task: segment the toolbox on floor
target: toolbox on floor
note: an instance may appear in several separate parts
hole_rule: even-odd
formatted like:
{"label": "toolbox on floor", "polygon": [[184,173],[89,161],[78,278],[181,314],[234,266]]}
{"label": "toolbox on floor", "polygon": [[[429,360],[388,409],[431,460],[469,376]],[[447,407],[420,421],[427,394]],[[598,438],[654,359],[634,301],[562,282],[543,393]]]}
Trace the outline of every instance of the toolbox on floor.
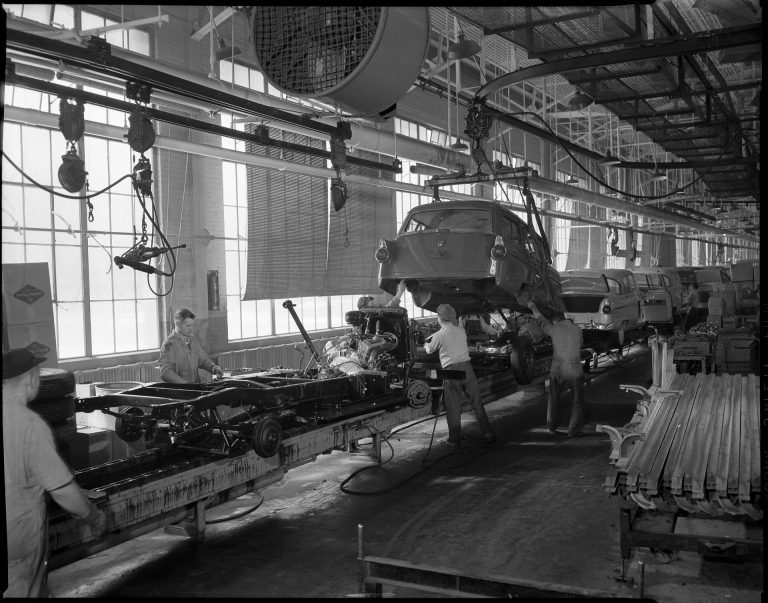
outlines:
{"label": "toolbox on floor", "polygon": [[687,335],[685,339],[679,339],[675,342],[673,350],[675,357],[684,356],[706,355],[710,353],[710,339],[705,335],[698,336],[696,335]]}
{"label": "toolbox on floor", "polygon": [[718,373],[747,374],[756,370],[758,350],[758,340],[749,329],[731,329],[720,331],[714,346],[712,360]]}

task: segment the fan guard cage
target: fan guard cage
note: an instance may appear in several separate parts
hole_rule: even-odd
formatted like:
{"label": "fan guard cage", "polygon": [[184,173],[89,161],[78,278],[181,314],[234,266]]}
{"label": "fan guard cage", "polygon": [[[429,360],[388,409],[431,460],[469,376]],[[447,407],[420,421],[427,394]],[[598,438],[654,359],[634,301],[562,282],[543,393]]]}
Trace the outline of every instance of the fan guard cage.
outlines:
{"label": "fan guard cage", "polygon": [[428,49],[430,34],[429,13],[427,7],[319,6],[270,6],[258,5],[253,7],[251,21],[253,55],[269,83],[290,96],[331,101],[343,108],[364,115],[379,113],[397,102],[415,81]]}

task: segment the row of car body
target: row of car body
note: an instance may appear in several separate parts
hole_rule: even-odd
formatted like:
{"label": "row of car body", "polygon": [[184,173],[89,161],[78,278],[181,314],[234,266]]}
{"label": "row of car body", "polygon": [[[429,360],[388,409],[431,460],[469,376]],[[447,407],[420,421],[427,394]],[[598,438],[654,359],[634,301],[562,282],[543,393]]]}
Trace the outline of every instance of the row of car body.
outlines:
{"label": "row of car body", "polygon": [[526,302],[532,299],[546,316],[560,310],[585,329],[623,332],[647,325],[673,325],[686,308],[687,287],[690,282],[698,282],[700,291],[713,293],[720,290],[730,278],[728,268],[719,267],[679,268],[657,267],[633,267],[629,269],[591,269],[556,271],[553,267],[547,240],[535,230],[530,213],[527,222],[503,204],[488,201],[470,200],[430,203],[410,209],[395,239],[381,239],[375,258],[379,265],[379,288],[394,295],[399,281],[404,281],[417,306],[433,312],[441,303],[451,304],[460,315],[504,309],[516,312],[527,312]]}

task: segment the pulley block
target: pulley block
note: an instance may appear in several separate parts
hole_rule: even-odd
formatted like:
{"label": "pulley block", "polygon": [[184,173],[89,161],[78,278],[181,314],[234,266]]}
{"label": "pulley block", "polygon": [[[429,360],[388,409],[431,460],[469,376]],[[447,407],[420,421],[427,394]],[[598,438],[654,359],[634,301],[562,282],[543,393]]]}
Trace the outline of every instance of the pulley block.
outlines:
{"label": "pulley block", "polygon": [[87,173],[85,169],[83,160],[77,154],[73,147],[62,156],[62,163],[58,170],[58,178],[61,185],[64,189],[71,193],[76,193],[82,190],[85,185]]}
{"label": "pulley block", "polygon": [[152,147],[155,141],[155,132],[151,120],[145,115],[138,111],[135,111],[129,115],[129,130],[126,136],[130,147],[136,152],[143,153]]}

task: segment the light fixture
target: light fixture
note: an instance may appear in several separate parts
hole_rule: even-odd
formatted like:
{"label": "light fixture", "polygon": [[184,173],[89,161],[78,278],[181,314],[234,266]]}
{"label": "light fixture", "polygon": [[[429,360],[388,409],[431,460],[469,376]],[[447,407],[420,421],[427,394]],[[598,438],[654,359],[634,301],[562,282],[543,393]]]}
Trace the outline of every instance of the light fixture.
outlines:
{"label": "light fixture", "polygon": [[662,182],[666,180],[667,180],[667,175],[663,173],[658,170],[656,170],[650,179],[650,182]]}
{"label": "light fixture", "polygon": [[231,58],[238,55],[243,52],[237,47],[229,47],[222,36],[218,36],[217,41],[219,50],[215,54],[216,61],[220,61],[226,59]]}
{"label": "light fixture", "polygon": [[614,156],[609,152],[599,163],[606,166],[618,165],[622,160],[619,158]]}
{"label": "light fixture", "polygon": [[578,184],[579,182],[578,178],[574,177],[575,176],[570,176],[569,178],[565,180],[565,183],[570,184]]}
{"label": "light fixture", "polygon": [[449,146],[450,149],[457,150],[464,150],[468,149],[468,147],[464,142],[463,144],[462,140],[457,138],[457,142],[454,143]]}
{"label": "light fixture", "polygon": [[591,96],[583,92],[579,92],[572,96],[568,103],[569,107],[574,110],[579,110],[585,108],[593,103],[594,101]]}
{"label": "light fixture", "polygon": [[447,52],[447,59],[452,60],[465,59],[474,56],[479,53],[481,49],[478,43],[472,40],[467,40],[462,32],[458,38],[457,42],[449,46]]}

